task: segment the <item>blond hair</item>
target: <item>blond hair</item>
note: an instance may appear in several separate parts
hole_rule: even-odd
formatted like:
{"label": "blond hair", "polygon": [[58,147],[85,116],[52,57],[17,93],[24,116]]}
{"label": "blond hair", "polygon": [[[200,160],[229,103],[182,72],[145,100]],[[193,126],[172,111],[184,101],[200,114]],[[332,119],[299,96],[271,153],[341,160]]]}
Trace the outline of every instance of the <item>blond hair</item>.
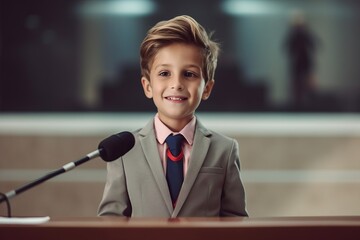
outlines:
{"label": "blond hair", "polygon": [[219,44],[211,40],[211,33],[209,36],[204,28],[195,20],[191,16],[182,15],[166,21],[162,21],[158,23],[148,31],[148,32],[140,47],[140,57],[141,73],[143,77],[150,79],[150,68],[156,54],[160,49],[173,43],[181,43],[192,44],[200,48],[203,53],[203,62],[202,71],[205,81],[205,82],[214,79],[215,70],[217,65],[217,60],[219,52]]}

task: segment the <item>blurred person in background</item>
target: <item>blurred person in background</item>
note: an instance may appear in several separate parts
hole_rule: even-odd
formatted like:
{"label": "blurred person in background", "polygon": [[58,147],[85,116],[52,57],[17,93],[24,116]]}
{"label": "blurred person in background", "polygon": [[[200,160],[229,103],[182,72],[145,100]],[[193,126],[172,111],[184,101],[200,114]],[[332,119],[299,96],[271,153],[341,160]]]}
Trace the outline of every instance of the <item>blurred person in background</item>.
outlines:
{"label": "blurred person in background", "polygon": [[289,65],[289,72],[291,80],[291,91],[293,99],[293,107],[296,109],[302,109],[310,104],[312,94],[314,93],[316,86],[314,68],[315,70],[314,57],[317,45],[317,40],[310,30],[306,21],[304,15],[301,11],[295,11],[291,17],[290,26],[285,40],[285,44]]}

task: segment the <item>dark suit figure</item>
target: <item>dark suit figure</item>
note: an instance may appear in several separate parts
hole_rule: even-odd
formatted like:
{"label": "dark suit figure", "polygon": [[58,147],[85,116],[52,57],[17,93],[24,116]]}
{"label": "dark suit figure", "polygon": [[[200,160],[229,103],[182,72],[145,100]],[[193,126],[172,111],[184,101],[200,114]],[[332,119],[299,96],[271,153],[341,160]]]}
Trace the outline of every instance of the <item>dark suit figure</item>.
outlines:
{"label": "dark suit figure", "polygon": [[314,70],[314,54],[316,46],[316,42],[314,37],[308,28],[303,18],[299,15],[294,18],[290,29],[286,38],[285,46],[288,56],[291,81],[292,87],[291,85],[293,99],[293,103],[295,108],[301,108],[308,103],[308,98],[309,98],[314,86],[313,72]]}

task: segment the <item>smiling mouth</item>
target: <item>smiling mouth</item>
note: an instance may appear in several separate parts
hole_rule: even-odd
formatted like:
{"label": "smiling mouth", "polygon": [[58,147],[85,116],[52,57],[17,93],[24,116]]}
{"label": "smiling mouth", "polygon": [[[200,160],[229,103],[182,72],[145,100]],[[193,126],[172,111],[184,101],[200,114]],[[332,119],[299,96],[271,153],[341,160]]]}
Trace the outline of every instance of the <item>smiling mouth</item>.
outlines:
{"label": "smiling mouth", "polygon": [[182,101],[188,99],[185,97],[178,97],[168,96],[170,97],[164,97],[168,100],[175,101]]}

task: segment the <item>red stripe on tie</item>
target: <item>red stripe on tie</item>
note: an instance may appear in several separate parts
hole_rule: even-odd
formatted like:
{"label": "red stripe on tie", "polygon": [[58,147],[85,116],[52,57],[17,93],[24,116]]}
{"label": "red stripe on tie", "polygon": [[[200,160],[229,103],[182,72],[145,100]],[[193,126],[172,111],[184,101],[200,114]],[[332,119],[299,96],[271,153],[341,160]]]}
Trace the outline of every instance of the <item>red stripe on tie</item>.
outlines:
{"label": "red stripe on tie", "polygon": [[173,155],[170,150],[171,149],[167,149],[167,155],[170,159],[170,160],[174,161],[178,161],[182,159],[184,155],[183,151],[182,150],[178,156],[173,156]]}

